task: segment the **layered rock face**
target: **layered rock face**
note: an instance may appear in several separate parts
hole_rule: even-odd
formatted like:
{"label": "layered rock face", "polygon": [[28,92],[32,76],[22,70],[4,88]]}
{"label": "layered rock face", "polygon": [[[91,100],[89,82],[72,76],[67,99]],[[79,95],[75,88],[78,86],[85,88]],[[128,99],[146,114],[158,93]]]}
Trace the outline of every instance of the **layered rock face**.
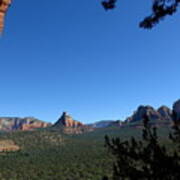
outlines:
{"label": "layered rock face", "polygon": [[144,115],[148,115],[151,120],[160,120],[161,118],[161,116],[153,107],[149,106],[139,106],[138,108],[131,117],[127,118],[128,119],[125,121],[129,122],[134,122],[143,120]]}
{"label": "layered rock face", "polygon": [[84,126],[84,124],[78,121],[74,120],[73,119],[72,117],[65,112],[64,111],[62,115],[54,125],[54,126],[58,126],[61,125],[59,126],[70,127],[80,127]]}
{"label": "layered rock face", "polygon": [[78,122],[80,121],[73,120],[73,118],[65,112],[64,111],[62,115],[58,120],[53,126],[53,127],[58,128],[62,128],[63,133],[68,134],[80,134],[90,132],[94,130],[94,128],[88,126],[83,124],[84,123]]}
{"label": "layered rock face", "polygon": [[11,0],[0,0],[0,34],[3,30],[4,26],[4,19],[7,11],[11,3]]}
{"label": "layered rock face", "polygon": [[162,125],[162,124],[166,125],[167,124],[171,124],[172,120],[172,110],[165,106],[161,106],[158,110],[155,110],[153,107],[149,106],[139,106],[137,110],[136,110],[132,116],[126,119],[126,123],[131,123],[142,122],[145,114],[146,115],[150,118],[151,123]]}
{"label": "layered rock face", "polygon": [[28,124],[24,124],[21,126],[21,130],[25,131],[28,130],[32,130],[38,128],[45,128],[51,125],[49,123],[41,122],[33,122]]}
{"label": "layered rock face", "polygon": [[171,121],[172,119],[172,110],[166,106],[162,106],[156,111],[161,115],[161,119],[163,119],[167,121]]}
{"label": "layered rock face", "polygon": [[3,152],[7,152],[16,151],[20,150],[20,147],[17,145],[11,140],[0,140],[0,153]]}
{"label": "layered rock face", "polygon": [[37,128],[41,128],[48,127],[50,124],[39,120],[35,118],[31,117],[20,118],[18,117],[0,117],[0,130],[6,131],[19,130],[31,130]]}

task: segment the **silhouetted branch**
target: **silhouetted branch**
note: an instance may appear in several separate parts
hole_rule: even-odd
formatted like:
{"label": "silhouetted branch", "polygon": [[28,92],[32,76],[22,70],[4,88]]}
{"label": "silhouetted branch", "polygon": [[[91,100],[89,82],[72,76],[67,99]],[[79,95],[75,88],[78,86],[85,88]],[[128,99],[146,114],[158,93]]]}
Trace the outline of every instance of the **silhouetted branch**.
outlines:
{"label": "silhouetted branch", "polygon": [[[180,0],[153,0],[152,7],[152,14],[144,19],[139,25],[141,28],[150,29],[152,28],[167,16],[169,15],[173,15],[177,10],[178,6],[180,2]],[[116,5],[117,0],[107,0],[102,2],[103,7],[107,10],[109,9],[113,9],[117,6]]]}

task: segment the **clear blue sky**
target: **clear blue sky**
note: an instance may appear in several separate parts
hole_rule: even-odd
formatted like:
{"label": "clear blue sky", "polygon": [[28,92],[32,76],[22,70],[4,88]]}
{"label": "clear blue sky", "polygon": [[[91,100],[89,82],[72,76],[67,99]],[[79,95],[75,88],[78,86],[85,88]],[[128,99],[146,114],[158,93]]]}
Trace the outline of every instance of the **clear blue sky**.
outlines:
{"label": "clear blue sky", "polygon": [[171,106],[173,102],[179,98],[180,86],[180,57],[179,42],[180,23],[179,25],[180,14],[167,18],[151,31],[140,29],[137,23],[150,13],[150,4],[143,0],[135,1],[125,0],[118,4],[118,8],[110,12],[105,12],[101,6],[99,0],[60,0],[46,1],[42,0],[20,1],[14,0],[6,19],[6,27],[3,36],[0,40],[0,116],[33,116],[46,121],[54,122],[60,115],[62,111],[68,111],[74,118],[83,122],[91,122],[104,119],[124,119],[131,114],[141,104],[149,104],[157,108],[159,106],[163,104]]}

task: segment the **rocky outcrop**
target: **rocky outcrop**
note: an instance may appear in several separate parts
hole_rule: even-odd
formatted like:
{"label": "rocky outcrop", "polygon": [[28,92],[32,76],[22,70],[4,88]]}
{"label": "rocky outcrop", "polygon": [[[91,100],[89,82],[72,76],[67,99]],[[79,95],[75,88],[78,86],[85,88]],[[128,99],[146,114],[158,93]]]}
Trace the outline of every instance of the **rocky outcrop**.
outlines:
{"label": "rocky outcrop", "polygon": [[65,112],[64,111],[62,115],[54,125],[55,126],[59,126],[70,127],[77,128],[75,127],[80,127],[84,126],[84,124],[78,121],[75,120],[74,121],[72,117]]}
{"label": "rocky outcrop", "polygon": [[26,131],[27,130],[31,130],[39,128],[45,128],[49,126],[50,126],[50,124],[43,122],[33,122],[31,123],[24,124],[21,126],[21,130]]}
{"label": "rocky outcrop", "polygon": [[151,124],[156,124],[158,126],[166,125],[170,125],[172,122],[172,110],[169,108],[165,106],[162,106],[159,108],[157,110],[150,106],[139,106],[138,108],[131,117],[127,118],[125,122],[126,122],[125,125],[129,124],[134,126],[138,126],[144,124],[142,123],[145,115],[147,115],[149,117]]}
{"label": "rocky outcrop", "polygon": [[65,112],[64,111],[62,115],[58,120],[53,126],[53,128],[58,128],[58,129],[60,128],[64,134],[80,134],[90,132],[94,130],[94,128],[88,126],[83,124],[83,123],[80,122],[75,120],[69,115]]}
{"label": "rocky outcrop", "polygon": [[17,145],[11,140],[0,140],[0,153],[5,152],[17,151],[20,150],[20,147]]}
{"label": "rocky outcrop", "polygon": [[4,19],[7,11],[11,3],[11,0],[0,0],[0,34],[3,30],[4,26]]}
{"label": "rocky outcrop", "polygon": [[37,128],[42,128],[50,126],[50,124],[39,120],[35,118],[31,117],[20,118],[18,117],[0,117],[0,130],[7,131],[24,130],[31,130]]}
{"label": "rocky outcrop", "polygon": [[180,120],[180,100],[177,100],[173,105],[173,106],[172,110],[166,106],[162,106],[156,110],[153,107],[149,106],[139,106],[139,108],[134,113],[132,116],[126,119],[126,123],[129,123],[138,122],[142,121],[145,114],[148,115],[148,116],[152,123],[153,122],[157,124],[172,124],[173,122],[173,112],[175,112],[176,116],[176,118]]}
{"label": "rocky outcrop", "polygon": [[149,106],[139,106],[137,110],[134,112],[132,116],[126,119],[126,122],[133,122],[142,121],[144,116],[144,115],[148,115],[149,118],[153,121],[161,120],[161,116],[160,113],[157,112],[153,107]]}
{"label": "rocky outcrop", "polygon": [[168,121],[172,121],[172,110],[166,106],[162,106],[156,111],[161,115],[161,119]]}

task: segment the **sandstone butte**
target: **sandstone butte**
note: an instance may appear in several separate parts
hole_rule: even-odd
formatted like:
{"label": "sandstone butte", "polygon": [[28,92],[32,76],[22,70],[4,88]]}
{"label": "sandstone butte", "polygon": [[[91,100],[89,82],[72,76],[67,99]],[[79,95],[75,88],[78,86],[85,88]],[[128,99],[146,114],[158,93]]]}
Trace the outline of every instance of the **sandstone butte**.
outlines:
{"label": "sandstone butte", "polygon": [[9,152],[16,151],[20,150],[20,147],[15,144],[12,140],[0,140],[0,150],[1,154],[3,152]]}
{"label": "sandstone butte", "polygon": [[83,127],[84,125],[84,124],[78,121],[74,120],[73,119],[72,117],[65,112],[64,111],[62,115],[54,125],[54,126],[58,126],[61,125],[59,126],[70,127]]}
{"label": "sandstone butte", "polygon": [[94,130],[92,127],[87,126],[80,122],[75,120],[73,120],[73,118],[65,112],[64,111],[62,115],[54,125],[54,127],[63,127],[63,133],[68,134],[81,134],[86,132],[90,132]]}
{"label": "sandstone butte", "polygon": [[11,0],[0,0],[0,33],[2,33],[4,26],[4,21],[6,13],[8,9],[11,4]]}

